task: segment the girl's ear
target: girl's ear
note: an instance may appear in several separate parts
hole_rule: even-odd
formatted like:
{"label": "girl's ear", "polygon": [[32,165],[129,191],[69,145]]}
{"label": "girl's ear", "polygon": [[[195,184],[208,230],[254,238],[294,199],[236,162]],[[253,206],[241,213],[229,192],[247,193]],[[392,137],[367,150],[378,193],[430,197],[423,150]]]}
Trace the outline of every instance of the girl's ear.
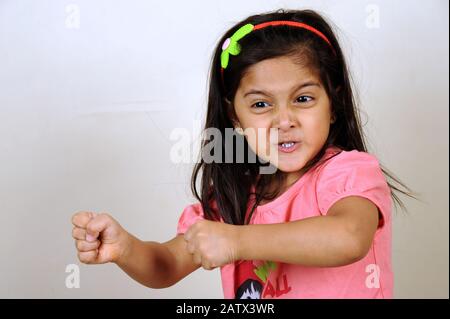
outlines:
{"label": "girl's ear", "polygon": [[224,97],[224,100],[227,105],[231,105],[232,104],[230,100],[226,97]]}
{"label": "girl's ear", "polygon": [[334,112],[333,111],[331,118],[331,124],[335,123],[336,119],[336,116]]}
{"label": "girl's ear", "polygon": [[244,133],[243,129],[239,126],[235,126],[235,130],[238,134],[243,135],[244,135]]}
{"label": "girl's ear", "polygon": [[233,125],[234,129],[238,134],[243,135],[243,130],[240,123],[236,120],[232,120]]}

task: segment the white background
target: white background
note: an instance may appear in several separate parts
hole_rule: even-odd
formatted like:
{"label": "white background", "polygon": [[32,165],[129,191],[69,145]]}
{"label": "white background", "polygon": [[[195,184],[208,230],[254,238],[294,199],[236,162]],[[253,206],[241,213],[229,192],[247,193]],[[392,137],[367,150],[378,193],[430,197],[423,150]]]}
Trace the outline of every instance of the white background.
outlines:
{"label": "white background", "polygon": [[[170,133],[176,128],[185,128],[194,133],[193,125],[205,115],[209,62],[216,42],[228,28],[249,15],[282,8],[312,8],[324,14],[339,27],[338,34],[350,63],[360,95],[364,128],[369,138],[370,152],[376,155],[381,163],[421,195],[422,203],[402,197],[409,210],[409,214],[396,213],[394,219],[393,258],[395,277],[395,296],[399,298],[426,297],[448,298],[449,249],[448,218],[449,207],[448,74],[448,1],[256,1],[229,0],[203,1],[86,0],[72,1],[42,0],[36,1],[0,0],[0,298],[223,298],[219,272],[200,270],[168,289],[158,290],[146,288],[135,282],[113,264],[90,266],[79,264],[71,235],[71,214],[81,210],[110,213],[130,232],[143,240],[166,241],[175,235],[178,218],[185,206],[195,202],[189,190],[191,164],[177,164],[170,161]],[[65,285],[67,264],[80,265],[80,289],[68,289]],[[379,9],[379,28],[370,24],[371,4]]]}

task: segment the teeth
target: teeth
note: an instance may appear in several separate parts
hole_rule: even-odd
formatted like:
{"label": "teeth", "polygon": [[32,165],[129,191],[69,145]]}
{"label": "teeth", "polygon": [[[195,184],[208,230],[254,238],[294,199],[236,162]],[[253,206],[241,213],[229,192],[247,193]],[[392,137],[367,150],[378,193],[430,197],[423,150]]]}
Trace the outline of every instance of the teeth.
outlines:
{"label": "teeth", "polygon": [[293,146],[294,144],[294,142],[288,142],[280,144],[283,146],[281,147],[288,148],[289,148]]}

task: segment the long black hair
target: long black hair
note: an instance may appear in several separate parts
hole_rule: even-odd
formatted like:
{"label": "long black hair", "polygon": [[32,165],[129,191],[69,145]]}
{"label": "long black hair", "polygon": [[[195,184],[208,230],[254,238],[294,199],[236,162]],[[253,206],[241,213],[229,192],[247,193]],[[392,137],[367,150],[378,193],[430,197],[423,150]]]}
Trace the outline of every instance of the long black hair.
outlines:
{"label": "long black hair", "polygon": [[[222,154],[230,151],[225,140],[225,129],[233,128],[236,117],[232,103],[241,79],[248,68],[256,63],[268,59],[285,56],[300,59],[319,74],[320,79],[331,102],[331,109],[336,121],[331,125],[328,138],[320,151],[302,168],[305,172],[317,164],[329,146],[334,145],[346,151],[356,150],[367,152],[364,136],[352,89],[349,71],[339,44],[330,26],[321,15],[311,10],[281,10],[250,16],[229,29],[219,41],[215,49],[209,74],[209,90],[205,129],[216,128],[221,132],[221,141],[203,139],[200,154],[204,154],[205,145],[212,143],[222,148]],[[275,191],[269,192],[269,185],[283,185],[286,175],[278,170],[275,174],[260,174],[260,168],[263,164],[258,157],[256,163],[236,163],[216,162],[206,163],[201,155],[194,168],[191,180],[191,188],[194,195],[201,203],[206,219],[217,220],[221,217],[226,223],[240,225],[247,224],[249,219],[245,218],[251,193],[251,187],[255,186],[255,199],[250,215],[261,200],[273,199],[278,195],[279,187],[274,187]],[[318,30],[328,38],[332,47],[314,33],[304,29],[287,26],[268,27],[251,33],[239,40],[241,51],[239,55],[230,57],[230,62],[222,76],[220,60],[222,49],[222,43],[241,27],[249,23],[254,25],[275,20],[295,21],[307,24]],[[388,181],[392,197],[405,210],[405,206],[393,191],[397,191],[414,198],[410,189],[391,173],[382,167],[383,173],[401,187],[395,185]],[[200,194],[197,190],[197,180],[202,170]],[[245,150],[251,152],[245,139]]]}

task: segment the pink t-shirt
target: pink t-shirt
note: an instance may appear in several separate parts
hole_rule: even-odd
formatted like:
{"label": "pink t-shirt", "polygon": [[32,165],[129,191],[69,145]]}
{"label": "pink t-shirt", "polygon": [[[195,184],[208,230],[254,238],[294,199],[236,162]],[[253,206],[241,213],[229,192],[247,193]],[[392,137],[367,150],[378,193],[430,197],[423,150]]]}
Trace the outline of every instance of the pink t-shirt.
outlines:
{"label": "pink t-shirt", "polygon": [[[376,158],[368,153],[356,151],[343,151],[334,146],[328,148],[324,156],[330,159],[321,165],[317,165],[307,172],[287,190],[273,201],[257,207],[251,218],[250,224],[265,224],[289,222],[315,216],[326,215],[330,207],[339,200],[348,196],[361,196],[373,202],[378,208],[382,216],[371,247],[368,253],[363,259],[348,265],[337,267],[312,267],[268,261],[238,261],[221,267],[221,275],[224,295],[226,299],[294,298],[393,298],[393,275],[391,263],[391,212],[392,202],[389,188]],[[200,202],[185,207],[178,223],[177,234],[182,234],[196,221],[203,218],[203,211]],[[254,200],[253,195],[248,204],[249,209]]]}

